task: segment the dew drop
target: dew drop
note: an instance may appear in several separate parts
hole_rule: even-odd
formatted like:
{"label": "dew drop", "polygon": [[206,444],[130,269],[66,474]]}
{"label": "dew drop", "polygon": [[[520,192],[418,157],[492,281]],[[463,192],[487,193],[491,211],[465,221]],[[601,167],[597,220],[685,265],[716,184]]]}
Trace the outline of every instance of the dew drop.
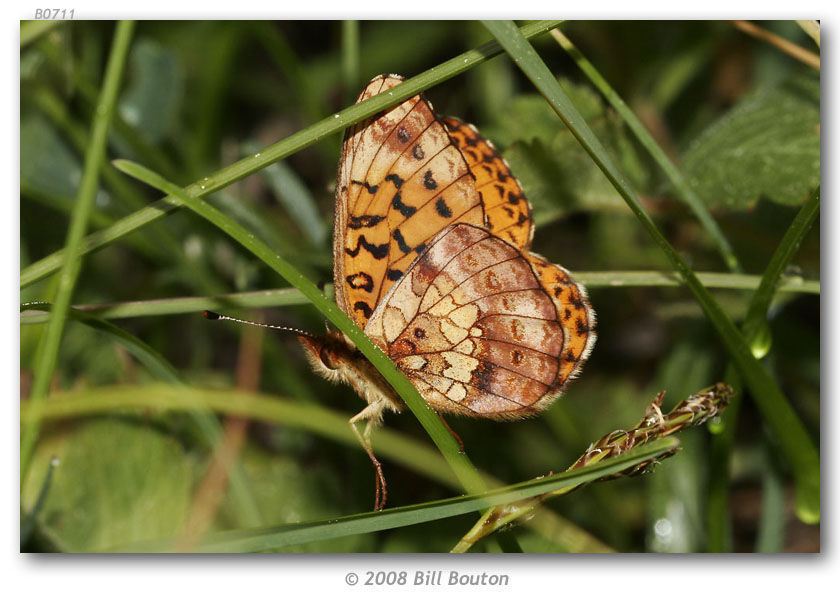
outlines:
{"label": "dew drop", "polygon": [[653,528],[655,533],[658,538],[666,539],[670,538],[673,532],[673,526],[669,519],[663,518],[659,518],[655,523]]}

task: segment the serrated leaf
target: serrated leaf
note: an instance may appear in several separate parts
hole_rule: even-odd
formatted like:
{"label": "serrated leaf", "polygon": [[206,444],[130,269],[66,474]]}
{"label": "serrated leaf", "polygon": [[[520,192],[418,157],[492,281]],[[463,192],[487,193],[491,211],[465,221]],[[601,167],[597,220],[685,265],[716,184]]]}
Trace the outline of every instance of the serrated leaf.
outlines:
{"label": "serrated leaf", "polygon": [[[519,178],[534,208],[535,220],[539,225],[567,213],[582,210],[625,210],[625,204],[613,187],[573,136],[564,127],[547,145],[539,139],[516,143],[504,153],[514,173]],[[619,119],[605,114],[591,125],[598,136],[612,152],[635,184],[646,179],[645,172],[635,152]]]}
{"label": "serrated leaf", "polygon": [[683,168],[691,186],[710,207],[745,209],[754,205],[761,196],[781,204],[800,205],[820,180],[820,79],[813,74],[802,74],[774,86],[763,86],[744,99],[699,137],[686,153]]}
{"label": "serrated leaf", "polygon": [[[550,145],[560,130],[567,131],[565,126],[542,96],[535,94],[523,94],[514,97],[507,108],[502,112],[503,118],[500,122],[494,123],[482,128],[482,133],[496,144],[505,148],[518,141],[531,142],[536,139]],[[587,121],[603,116],[605,108],[600,96],[589,86],[576,84],[566,80],[560,79],[561,84]]]}

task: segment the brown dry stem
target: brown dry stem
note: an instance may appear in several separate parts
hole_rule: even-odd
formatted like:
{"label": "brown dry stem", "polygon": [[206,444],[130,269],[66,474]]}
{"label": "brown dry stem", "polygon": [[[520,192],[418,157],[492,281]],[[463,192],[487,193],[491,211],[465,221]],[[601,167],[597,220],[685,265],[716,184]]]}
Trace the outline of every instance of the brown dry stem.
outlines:
{"label": "brown dry stem", "polygon": [[[729,402],[733,391],[728,384],[718,383],[689,396],[667,414],[662,413],[661,407],[665,392],[660,392],[647,408],[644,416],[636,426],[628,430],[618,430],[611,432],[592,444],[566,471],[578,469],[627,452],[651,441],[671,435],[686,427],[698,425],[719,414]],[[566,494],[584,485],[579,483],[515,503],[493,507],[484,512],[477,522],[453,548],[451,552],[464,552],[481,539],[514,521],[531,515],[546,499]],[[654,458],[635,465],[619,473],[603,478],[608,479],[620,476],[641,474],[650,470],[654,464],[674,454],[678,447]]]}

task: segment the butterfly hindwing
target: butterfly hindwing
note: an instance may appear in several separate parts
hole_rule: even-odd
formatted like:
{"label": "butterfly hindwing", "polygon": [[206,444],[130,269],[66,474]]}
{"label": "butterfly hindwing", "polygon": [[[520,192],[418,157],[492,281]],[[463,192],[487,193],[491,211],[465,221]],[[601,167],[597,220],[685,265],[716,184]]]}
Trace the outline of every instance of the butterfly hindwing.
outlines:
{"label": "butterfly hindwing", "polygon": [[401,368],[429,403],[439,412],[452,412],[499,419],[516,418],[536,412],[556,395],[571,373],[564,365],[563,354],[570,347],[566,331],[558,317],[558,306],[543,286],[528,257],[512,245],[481,228],[460,223],[449,227],[438,235],[426,251],[382,300],[364,330]]}

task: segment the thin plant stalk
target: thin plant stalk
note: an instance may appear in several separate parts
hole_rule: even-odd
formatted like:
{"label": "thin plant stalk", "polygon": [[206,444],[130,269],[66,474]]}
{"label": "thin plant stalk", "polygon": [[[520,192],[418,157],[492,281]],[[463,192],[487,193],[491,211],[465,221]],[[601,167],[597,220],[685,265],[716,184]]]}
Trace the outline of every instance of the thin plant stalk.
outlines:
{"label": "thin plant stalk", "polygon": [[776,34],[745,20],[735,20],[731,22],[736,28],[749,35],[765,42],[775,47],[779,50],[799,61],[819,71],[820,69],[820,56],[812,51],[803,48]]}
{"label": "thin plant stalk", "polygon": [[[154,299],[113,303],[74,305],[75,310],[104,318],[116,319],[191,313],[198,313],[204,310],[218,311],[276,307],[308,304],[309,300],[297,288],[281,288],[205,296]],[[676,272],[640,271],[606,271],[590,272],[579,271],[574,273],[575,279],[589,288],[634,287],[676,287],[685,285]],[[736,290],[757,290],[761,280],[761,276],[739,274],[696,272],[698,279],[708,288]],[[782,293],[820,294],[820,280],[807,280],[794,276],[782,276],[774,292],[777,296]],[[47,312],[40,310],[36,304],[22,305],[21,325],[37,324],[47,321]],[[327,297],[333,298],[333,284],[326,284],[323,291]]]}
{"label": "thin plant stalk", "polygon": [[109,126],[113,115],[134,26],[133,21],[120,21],[117,26],[94,118],[91,137],[85,156],[84,167],[61,261],[60,275],[53,310],[45,332],[36,352],[33,386],[29,400],[36,417],[24,427],[21,436],[21,481],[25,477],[37,442],[39,427],[38,412],[47,393],[56,367],[61,340],[73,292],[81,267],[82,243],[98,187],[100,170],[105,156]]}
{"label": "thin plant stalk", "polygon": [[[722,552],[731,551],[730,542],[731,533],[728,506],[729,466],[741,404],[742,386],[740,375],[731,362],[726,369],[725,378],[735,389],[731,405],[715,429],[717,434],[712,438],[710,446],[710,467],[707,509],[707,549],[711,552]],[[776,249],[763,275],[759,286],[751,299],[741,330],[755,357],[762,358],[769,351],[772,341],[767,320],[767,315],[774,292],[779,287],[782,274],[816,220],[819,213],[820,197],[820,188],[817,187],[795,217]],[[805,513],[798,516],[806,522],[813,521],[814,515]]]}

